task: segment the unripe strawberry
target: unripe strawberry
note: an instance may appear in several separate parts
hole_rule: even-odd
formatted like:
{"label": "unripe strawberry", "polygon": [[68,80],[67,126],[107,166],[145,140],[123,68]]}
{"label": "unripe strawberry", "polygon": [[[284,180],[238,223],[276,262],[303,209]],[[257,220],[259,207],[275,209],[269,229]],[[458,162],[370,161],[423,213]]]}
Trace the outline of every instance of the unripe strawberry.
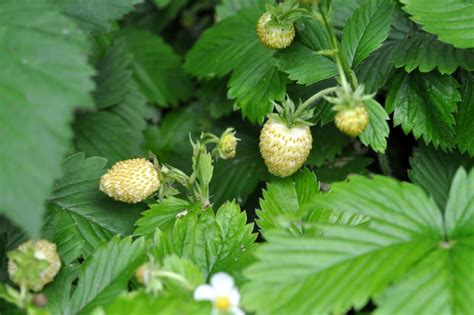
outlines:
{"label": "unripe strawberry", "polygon": [[290,128],[283,123],[270,118],[264,125],[260,135],[260,141],[259,145],[261,154],[270,173],[277,176],[282,177],[290,176],[298,170],[305,162],[312,148],[312,136],[309,126],[296,127]]}
{"label": "unripe strawberry", "polygon": [[56,245],[45,240],[39,240],[35,241],[29,240],[22,244],[14,251],[9,254],[8,271],[10,277],[13,282],[20,286],[25,285],[27,289],[37,292],[42,290],[44,286],[52,281],[58,272],[61,266],[61,262],[58,254],[56,250]]}
{"label": "unripe strawberry", "polygon": [[233,128],[228,128],[222,135],[219,140],[217,147],[218,152],[220,157],[223,159],[232,159],[235,157],[236,153],[237,144],[240,139],[239,139],[235,136],[235,132]]}
{"label": "unripe strawberry", "polygon": [[288,47],[292,42],[295,36],[295,29],[293,24],[278,24],[272,23],[272,15],[266,11],[259,19],[257,23],[256,30],[259,38],[263,45],[268,48],[273,49],[282,49]]}
{"label": "unripe strawberry", "polygon": [[158,172],[151,161],[141,158],[137,158],[118,162],[100,178],[100,190],[115,200],[128,203],[137,203],[143,201],[157,191],[161,185],[158,176]]}
{"label": "unripe strawberry", "polygon": [[145,263],[138,268],[135,273],[135,277],[140,284],[145,285],[149,282],[150,276],[150,267],[148,263]]}
{"label": "unripe strawberry", "polygon": [[335,119],[335,124],[339,130],[346,134],[350,136],[355,137],[361,134],[367,126],[369,122],[369,117],[366,109],[363,105],[352,108],[344,109],[337,112]]}

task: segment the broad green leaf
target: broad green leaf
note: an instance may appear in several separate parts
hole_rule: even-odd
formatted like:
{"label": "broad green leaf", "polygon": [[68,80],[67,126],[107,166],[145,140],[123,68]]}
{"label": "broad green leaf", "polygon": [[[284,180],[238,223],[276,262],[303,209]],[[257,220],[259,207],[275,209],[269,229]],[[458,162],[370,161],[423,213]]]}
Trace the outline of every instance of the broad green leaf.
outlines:
{"label": "broad green leaf", "polygon": [[194,206],[188,201],[173,197],[169,197],[158,203],[149,205],[149,209],[143,212],[141,218],[137,220],[136,224],[137,228],[134,234],[148,236],[152,236],[156,229],[165,230],[172,228],[180,213],[186,213],[191,211]]}
{"label": "broad green leaf", "polygon": [[94,70],[86,63],[89,46],[84,35],[79,31],[71,20],[63,16],[55,6],[44,0],[33,1],[17,0],[1,0],[0,5],[0,101],[2,107],[0,118],[0,188],[2,194],[0,201],[0,212],[5,214],[34,237],[38,236],[43,216],[45,200],[53,188],[53,182],[61,174],[60,162],[69,149],[72,136],[70,125],[74,111],[78,106],[91,107],[93,103],[89,93],[93,88],[92,75]]}
{"label": "broad green leaf", "polygon": [[474,70],[474,52],[469,50],[458,49],[437,40],[435,36],[422,32],[418,32],[409,38],[398,41],[395,45],[392,55],[394,66],[398,68],[403,67],[405,71],[410,72],[417,68],[421,72],[429,72],[437,68],[441,74],[452,74],[458,67],[462,67],[468,70]]}
{"label": "broad green leaf", "polygon": [[456,117],[456,139],[459,149],[462,153],[467,152],[470,156],[474,156],[474,123],[472,118],[474,117],[474,76],[470,73],[463,72],[463,78],[461,90],[462,102],[459,103],[458,110]]}
{"label": "broad green leaf", "polygon": [[474,261],[474,251],[468,242],[457,243],[453,248],[440,248],[432,252],[417,265],[398,283],[386,291],[380,298],[376,300],[379,307],[375,312],[376,315],[411,314],[424,315],[440,314],[438,315],[470,314],[474,296],[469,288],[474,287],[474,274],[469,263]]}
{"label": "broad green leaf", "polygon": [[[66,311],[70,311],[70,298],[73,287],[71,284],[77,277],[81,267],[81,265],[77,264],[69,264],[67,263],[62,265],[60,269],[53,282],[47,286],[43,292],[46,296],[48,300],[47,306],[49,311],[51,311],[51,315],[67,315]],[[61,255],[61,259],[63,258]]]}
{"label": "broad green leaf", "polygon": [[374,151],[379,152],[385,152],[387,145],[387,139],[389,135],[390,130],[387,121],[389,117],[382,106],[375,100],[372,99],[365,102],[365,106],[368,112],[369,116],[369,123],[365,130],[359,137],[361,142],[367,146],[371,145],[370,146]]}
{"label": "broad green leaf", "polygon": [[454,118],[452,113],[456,110],[457,104],[461,99],[458,89],[458,83],[450,76],[440,74],[436,71],[424,74],[414,71],[411,73],[399,72],[391,82],[386,101],[386,108],[387,112],[394,113],[393,120],[395,126],[400,125],[405,133],[413,132],[415,139],[422,137],[426,144],[431,143],[436,147],[440,147],[444,149],[454,147]]}
{"label": "broad green leaf", "polygon": [[139,155],[141,150],[140,146],[143,142],[143,131],[146,126],[146,108],[145,99],[139,90],[138,86],[132,77],[131,65],[131,57],[125,49],[124,43],[116,40],[115,44],[98,64],[99,72],[96,79],[97,89],[94,93],[98,110],[89,112],[84,112],[77,115],[74,127],[76,136],[75,143],[78,151],[84,152],[89,156],[101,156],[107,158],[110,164]]}
{"label": "broad green leaf", "polygon": [[341,44],[342,50],[348,61],[350,66],[355,67],[370,55],[370,53],[380,47],[389,34],[393,7],[392,1],[386,0],[365,0],[361,6],[355,10],[343,31]]}
{"label": "broad green leaf", "polygon": [[392,42],[386,42],[355,68],[356,75],[359,81],[364,84],[366,94],[367,93],[375,93],[385,85],[391,78],[394,72],[394,68],[391,62],[391,57],[394,52],[394,47],[396,47],[396,42],[390,41]]}
{"label": "broad green leaf", "polygon": [[215,164],[213,178],[210,185],[211,193],[211,200],[215,206],[220,206],[228,200],[235,200],[240,204],[245,204],[248,197],[255,189],[259,182],[263,181],[267,176],[267,171],[260,154],[258,146],[258,139],[252,135],[244,134],[245,130],[238,129],[236,136],[241,139],[238,143],[235,159],[230,160],[218,160]]}
{"label": "broad green leaf", "polygon": [[459,48],[474,48],[474,4],[472,1],[458,0],[400,0],[405,5],[403,9],[412,16],[412,20],[422,25],[423,29],[428,32],[437,35],[440,40],[453,45]]}
{"label": "broad green leaf", "polygon": [[[454,177],[449,194],[449,198],[446,206],[445,217],[447,233],[450,239],[455,240],[467,237],[473,237],[474,231],[474,170],[471,170],[468,174],[464,169],[460,168]],[[471,243],[471,251],[474,251]]]}
{"label": "broad green leaf", "polygon": [[370,217],[370,223],[356,226],[319,223],[320,234],[295,238],[281,231],[267,234],[268,243],[261,246],[256,252],[257,262],[247,269],[245,274],[251,281],[243,287],[244,304],[250,311],[256,311],[260,314],[288,313],[295,314],[312,314],[343,313],[351,308],[360,309],[368,302],[371,297],[377,296],[409,270],[411,266],[424,257],[443,240],[443,225],[441,213],[433,201],[426,196],[421,189],[411,184],[398,182],[387,177],[376,176],[372,179],[354,175],[349,182],[334,184],[330,193],[322,194],[315,194],[309,204],[316,208],[347,212]]}
{"label": "broad green leaf", "polygon": [[285,94],[285,76],[277,71],[276,66],[277,59],[273,57],[274,51],[266,48],[260,43],[255,31],[255,26],[261,12],[253,9],[244,9],[237,14],[218,23],[206,30],[187,55],[185,66],[190,73],[201,78],[220,78],[232,72],[228,85],[228,96],[235,100],[234,107],[242,109],[243,115],[253,122],[263,122],[265,115],[273,110],[272,100],[282,100]]}
{"label": "broad green leaf", "polygon": [[74,313],[87,314],[98,305],[103,305],[110,301],[121,292],[126,290],[129,279],[143,261],[145,257],[145,243],[143,237],[132,242],[131,237],[122,239],[115,237],[108,243],[104,244],[95,251],[93,255],[86,260],[82,265],[78,277],[78,283],[71,297],[69,308],[65,313]]}
{"label": "broad green leaf", "polygon": [[86,256],[90,255],[99,244],[110,239],[114,234],[127,235],[133,233],[133,226],[143,207],[142,205],[133,205],[117,202],[107,196],[99,190],[99,180],[105,171],[104,168],[107,163],[106,159],[98,157],[85,158],[84,153],[78,153],[67,158],[63,163],[64,176],[56,182],[55,190],[49,200],[53,207],[45,227],[45,235],[58,244],[58,249],[60,253],[64,254],[67,261],[71,261],[81,254]]}
{"label": "broad green leaf", "polygon": [[410,180],[425,190],[426,193],[432,197],[441,209],[444,209],[447,202],[452,180],[458,168],[462,166],[468,170],[474,166],[474,160],[455,152],[447,153],[437,150],[429,146],[422,146],[414,149],[413,155],[410,159],[410,163],[411,169],[407,170]]}
{"label": "broad green leaf", "polygon": [[282,71],[288,73],[290,79],[295,81],[299,84],[304,84],[309,85],[335,76],[337,73],[336,65],[329,59],[321,55],[307,47],[298,43],[294,43],[288,48],[277,54],[278,59],[278,68]]}
{"label": "broad green leaf", "polygon": [[114,27],[115,20],[119,19],[126,14],[134,10],[134,6],[142,2],[144,0],[53,0],[62,10],[64,14],[72,18],[84,32],[88,33],[105,32],[111,31]]}
{"label": "broad green leaf", "polygon": [[266,235],[268,231],[274,229],[289,228],[291,232],[297,235],[303,232],[299,226],[289,226],[294,221],[298,221],[304,219],[299,216],[298,211],[303,204],[311,199],[313,195],[319,193],[319,184],[314,173],[304,168],[291,177],[283,178],[276,178],[267,184],[266,190],[263,190],[263,197],[260,201],[260,210],[255,211],[258,217],[257,223],[261,230],[262,234]]}
{"label": "broad green leaf", "polygon": [[194,301],[191,297],[187,298],[172,295],[156,297],[155,295],[147,294],[142,290],[136,291],[118,297],[110,303],[100,307],[90,314],[93,315],[108,315],[125,314],[130,315],[159,314],[183,314],[207,315],[211,313],[211,304],[202,302],[200,303]]}
{"label": "broad green leaf", "polygon": [[313,140],[313,144],[312,149],[308,158],[307,163],[312,166],[318,167],[322,166],[324,162],[333,160],[335,157],[341,153],[344,147],[349,141],[350,138],[342,133],[332,124],[328,124],[327,126],[321,127],[314,126],[311,128]]}
{"label": "broad green leaf", "polygon": [[332,21],[338,35],[341,35],[344,28],[347,23],[348,19],[352,16],[353,12],[365,1],[363,0],[332,0],[332,4],[334,12],[333,14]]}
{"label": "broad green leaf", "polygon": [[172,254],[191,260],[197,265],[206,278],[219,271],[225,271],[238,278],[241,270],[251,262],[256,235],[252,234],[253,225],[246,224],[247,218],[245,212],[241,212],[239,206],[232,202],[228,202],[220,207],[216,214],[209,208],[198,213],[194,212],[177,220],[173,230],[162,232],[157,242],[156,254],[160,257]]}
{"label": "broad green leaf", "polygon": [[187,100],[191,96],[192,88],[192,83],[183,70],[180,57],[175,54],[170,46],[162,39],[147,31],[135,29],[125,29],[119,33],[119,37],[125,41],[127,49],[133,55],[132,66],[134,73],[134,77],[140,85],[141,90],[149,102],[157,104],[163,107],[177,104],[181,101]]}
{"label": "broad green leaf", "polygon": [[[204,277],[198,267],[191,261],[187,259],[173,255],[164,257],[162,264],[162,269],[168,271],[175,273],[182,276],[187,282],[189,286],[184,289],[188,290],[193,290],[199,285],[205,283]],[[167,287],[167,291],[176,290],[182,289],[182,283],[178,283],[176,280],[170,279],[166,283],[175,283],[176,288]]]}
{"label": "broad green leaf", "polygon": [[217,5],[215,10],[216,12],[216,19],[221,20],[225,19],[238,13],[240,10],[252,8],[261,12],[265,12],[265,4],[274,2],[275,1],[259,0],[222,0],[219,5]]}
{"label": "broad green leaf", "polygon": [[222,117],[227,116],[232,112],[233,108],[233,101],[227,97],[227,81],[222,79],[215,79],[201,82],[200,87],[198,94],[200,101],[207,109],[211,118],[218,119]]}

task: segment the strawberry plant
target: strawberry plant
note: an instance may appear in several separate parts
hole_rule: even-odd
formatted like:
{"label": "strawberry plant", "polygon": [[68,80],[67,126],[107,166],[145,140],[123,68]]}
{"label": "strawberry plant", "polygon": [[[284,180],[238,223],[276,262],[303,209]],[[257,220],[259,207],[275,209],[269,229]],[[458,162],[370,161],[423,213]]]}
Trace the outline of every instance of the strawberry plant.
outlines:
{"label": "strawberry plant", "polygon": [[474,2],[467,0],[175,0],[0,0],[0,314],[91,314],[95,315],[190,314],[332,314],[469,315],[474,309]]}

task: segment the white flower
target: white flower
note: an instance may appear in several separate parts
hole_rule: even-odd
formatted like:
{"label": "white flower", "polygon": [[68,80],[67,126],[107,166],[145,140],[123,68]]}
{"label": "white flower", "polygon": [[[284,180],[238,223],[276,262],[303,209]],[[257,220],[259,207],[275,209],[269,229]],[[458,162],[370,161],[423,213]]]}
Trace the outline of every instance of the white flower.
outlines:
{"label": "white flower", "polygon": [[213,275],[210,280],[210,285],[206,284],[198,286],[194,292],[194,299],[198,301],[205,300],[211,301],[213,304],[213,314],[220,314],[224,313],[236,315],[245,315],[242,309],[239,308],[240,296],[238,289],[235,286],[233,278],[225,272],[220,272]]}

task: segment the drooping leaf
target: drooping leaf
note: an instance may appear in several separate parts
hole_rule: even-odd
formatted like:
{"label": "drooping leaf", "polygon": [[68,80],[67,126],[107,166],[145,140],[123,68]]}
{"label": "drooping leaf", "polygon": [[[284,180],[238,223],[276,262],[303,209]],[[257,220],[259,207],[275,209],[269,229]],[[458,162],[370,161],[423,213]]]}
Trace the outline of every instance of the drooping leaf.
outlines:
{"label": "drooping leaf", "polygon": [[132,66],[134,73],[134,77],[140,85],[141,90],[149,102],[157,104],[163,107],[177,104],[181,101],[187,100],[191,96],[192,88],[192,84],[190,80],[183,70],[180,57],[175,54],[170,46],[162,39],[147,31],[135,29],[125,29],[120,32],[119,37],[125,41],[127,50],[132,54]]}
{"label": "drooping leaf", "polygon": [[452,180],[458,168],[462,166],[468,170],[474,166],[474,160],[455,152],[447,153],[437,150],[431,147],[423,146],[414,149],[413,155],[410,159],[411,168],[408,172],[409,178],[416,184],[425,190],[436,202],[441,209],[444,209],[447,201]]}
{"label": "drooping leaf", "polygon": [[461,152],[467,152],[470,156],[474,156],[474,119],[471,118],[474,117],[474,76],[469,73],[463,72],[463,78],[461,90],[462,102],[459,103],[457,116],[455,116],[456,120],[456,139],[458,147]]}
{"label": "drooping leaf", "polygon": [[375,100],[372,99],[365,102],[365,107],[368,112],[369,116],[369,124],[363,132],[359,137],[362,143],[366,145],[371,147],[374,151],[379,152],[385,152],[387,145],[387,139],[389,135],[390,130],[387,121],[389,117],[383,107]]}
{"label": "drooping leaf", "polygon": [[422,137],[425,143],[433,143],[434,147],[449,148],[454,147],[454,118],[452,113],[456,110],[457,104],[461,98],[458,88],[458,83],[450,76],[440,74],[436,71],[424,74],[414,71],[411,73],[399,72],[391,82],[386,101],[386,111],[394,114],[393,118],[395,126],[400,125],[405,133],[412,132],[416,139]]}
{"label": "drooping leaf", "polygon": [[417,68],[420,72],[429,72],[437,68],[441,74],[452,74],[459,66],[469,70],[474,70],[474,52],[466,49],[458,49],[437,40],[435,36],[423,32],[419,32],[404,40],[397,41],[396,46],[394,47],[392,56],[395,67],[403,67],[408,73]]}
{"label": "drooping leaf", "polygon": [[470,48],[474,47],[474,3],[471,1],[457,0],[400,0],[405,6],[402,8],[411,15],[414,21],[422,25],[423,29],[428,32],[437,35],[440,40],[453,45],[459,48]]}
{"label": "drooping leaf", "polygon": [[62,10],[65,14],[73,19],[83,31],[87,33],[100,32],[108,32],[112,30],[114,25],[115,20],[119,19],[126,14],[134,10],[134,6],[142,2],[144,0],[53,0]]}
{"label": "drooping leaf", "polygon": [[69,149],[72,136],[70,125],[74,109],[79,106],[91,107],[93,103],[89,94],[93,87],[92,77],[93,69],[86,63],[89,46],[84,35],[80,32],[71,20],[63,16],[55,6],[44,0],[32,1],[2,0],[0,4],[0,70],[0,101],[2,108],[0,118],[0,187],[2,194],[0,201],[0,212],[4,213],[33,236],[37,237],[41,225],[45,201],[52,189],[54,180],[61,174],[60,161]]}
{"label": "drooping leaf", "polygon": [[343,31],[341,44],[343,52],[350,66],[355,67],[370,55],[370,53],[380,47],[389,34],[393,7],[392,1],[384,0],[365,0],[361,6],[355,10]]}
{"label": "drooping leaf", "polygon": [[172,230],[161,233],[156,250],[156,254],[161,257],[171,254],[175,254],[193,261],[199,268],[206,278],[219,271],[224,271],[231,274],[235,277],[240,277],[241,270],[251,262],[256,235],[252,234],[252,224],[246,224],[247,219],[245,212],[241,212],[239,207],[236,203],[228,202],[219,209],[216,214],[209,208],[199,213],[193,212],[179,219]]}
{"label": "drooping leaf", "polygon": [[127,235],[132,233],[134,224],[139,215],[140,211],[144,208],[143,205],[133,205],[117,202],[107,196],[99,190],[99,180],[105,171],[106,159],[98,157],[85,158],[84,153],[78,153],[67,158],[63,163],[64,176],[56,182],[55,189],[49,200],[53,207],[45,227],[45,234],[58,245],[58,251],[63,254],[67,261],[71,261],[81,255],[89,256],[99,244],[110,239],[114,234]]}
{"label": "drooping leaf", "polygon": [[411,184],[398,182],[387,177],[375,176],[372,180],[355,175],[349,182],[334,184],[330,193],[314,195],[309,204],[317,208],[370,216],[370,224],[353,226],[336,224],[319,224],[320,234],[297,237],[293,237],[284,232],[270,232],[267,236],[268,243],[260,247],[256,254],[258,261],[246,270],[246,275],[251,281],[243,287],[244,306],[261,314],[272,314],[276,312],[296,314],[323,314],[331,312],[342,313],[350,308],[361,309],[373,296],[377,296],[434,248],[443,240],[443,225],[441,213],[434,202],[427,197],[421,189]]}

